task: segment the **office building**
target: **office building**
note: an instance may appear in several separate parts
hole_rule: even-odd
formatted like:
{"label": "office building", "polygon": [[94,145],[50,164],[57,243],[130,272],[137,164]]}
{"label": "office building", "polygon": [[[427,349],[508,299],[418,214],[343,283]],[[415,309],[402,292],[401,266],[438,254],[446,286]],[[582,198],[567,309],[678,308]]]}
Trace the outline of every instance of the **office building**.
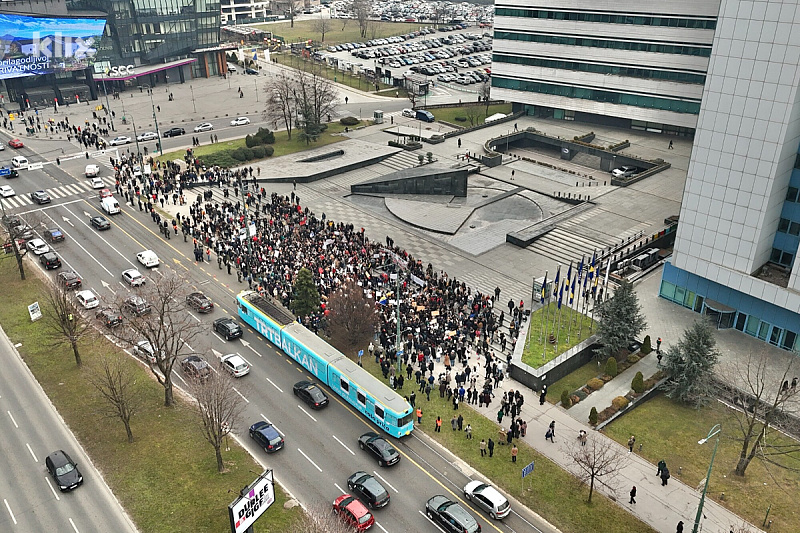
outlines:
{"label": "office building", "polygon": [[266,20],[271,13],[270,6],[271,0],[220,0],[221,4],[221,21],[223,24],[246,23]]}

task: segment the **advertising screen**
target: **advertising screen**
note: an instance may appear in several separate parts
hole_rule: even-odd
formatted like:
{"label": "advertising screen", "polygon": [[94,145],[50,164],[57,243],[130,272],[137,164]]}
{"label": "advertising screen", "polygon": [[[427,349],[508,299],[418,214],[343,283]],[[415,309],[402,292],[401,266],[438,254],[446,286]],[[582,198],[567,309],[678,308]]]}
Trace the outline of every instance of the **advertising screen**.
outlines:
{"label": "advertising screen", "polygon": [[232,533],[244,533],[275,501],[273,474],[271,470],[267,470],[247,488],[243,490],[241,496],[229,505],[229,515]]}
{"label": "advertising screen", "polygon": [[105,19],[89,18],[58,18],[36,17],[7,14],[0,14],[0,79],[5,79],[51,73],[55,71],[81,70],[91,65],[96,52],[96,45],[103,33],[105,25]]}

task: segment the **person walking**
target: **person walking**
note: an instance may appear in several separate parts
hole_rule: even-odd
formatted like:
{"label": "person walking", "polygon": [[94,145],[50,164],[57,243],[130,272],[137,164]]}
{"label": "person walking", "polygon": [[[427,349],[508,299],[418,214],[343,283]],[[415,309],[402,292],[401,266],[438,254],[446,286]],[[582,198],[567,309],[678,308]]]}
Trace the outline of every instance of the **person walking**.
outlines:
{"label": "person walking", "polygon": [[472,440],[472,429],[470,424],[467,424],[466,428],[465,429],[466,437],[468,440]]}
{"label": "person walking", "polygon": [[516,444],[515,443],[511,449],[511,458],[513,463],[515,463],[517,459],[518,451]]}
{"label": "person walking", "polygon": [[413,409],[415,407],[415,403],[416,395],[414,391],[412,391],[409,397],[409,402]]}
{"label": "person walking", "polygon": [[665,462],[663,459],[658,462],[657,467],[658,468],[657,472],[657,476],[660,477],[663,470],[667,467]]}
{"label": "person walking", "polygon": [[628,454],[630,454],[633,452],[633,448],[635,444],[635,435],[634,437],[632,434],[627,443],[629,450]]}
{"label": "person walking", "polygon": [[630,497],[629,504],[634,504],[636,503],[635,499],[637,491],[636,486],[634,485],[631,490],[630,493]]}
{"label": "person walking", "polygon": [[670,478],[670,474],[668,468],[665,466],[662,470],[660,475],[662,482],[662,486],[667,486],[668,484],[668,479]]}
{"label": "person walking", "polygon": [[587,433],[585,430],[581,429],[579,433],[578,439],[579,439],[581,446],[585,446],[587,441]]}
{"label": "person walking", "polygon": [[674,150],[673,145],[673,140],[670,140],[669,142],[668,149],[672,150],[673,148]]}
{"label": "person walking", "polygon": [[547,386],[543,385],[540,395],[539,402],[540,400],[540,405],[544,405],[544,404],[546,400]]}
{"label": "person walking", "polygon": [[554,438],[555,434],[555,428],[556,424],[554,420],[553,419],[549,425],[549,429],[553,438]]}
{"label": "person walking", "polygon": [[504,414],[504,409],[502,408],[498,411],[497,416],[497,421],[499,425],[500,423],[501,425]]}
{"label": "person walking", "polygon": [[676,533],[683,533],[684,525],[683,521],[679,521],[676,528]]}
{"label": "person walking", "polygon": [[545,435],[546,440],[549,440],[554,443],[554,437],[553,430],[550,428],[548,428]]}
{"label": "person walking", "polygon": [[435,432],[441,432],[441,423],[442,425],[441,417],[439,416],[437,416],[437,418],[435,422]]}
{"label": "person walking", "polygon": [[479,448],[481,453],[481,457],[484,457],[486,454],[486,443],[485,439],[481,439],[481,440],[479,444]]}
{"label": "person walking", "polygon": [[490,438],[489,437],[487,448],[488,446],[489,456],[490,458],[493,457],[494,445],[495,447],[494,441]]}
{"label": "person walking", "polygon": [[427,400],[428,401],[430,401],[430,397],[431,389],[430,383],[427,383],[425,386],[425,392]]}

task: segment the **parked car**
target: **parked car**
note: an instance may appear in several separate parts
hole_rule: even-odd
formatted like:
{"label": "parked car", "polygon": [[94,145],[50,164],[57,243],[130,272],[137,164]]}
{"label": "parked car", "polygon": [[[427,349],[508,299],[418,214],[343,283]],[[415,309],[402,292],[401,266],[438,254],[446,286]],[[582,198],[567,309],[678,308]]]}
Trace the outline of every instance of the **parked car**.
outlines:
{"label": "parked car", "polygon": [[44,236],[47,241],[51,243],[60,242],[64,241],[65,237],[62,231],[58,228],[51,228],[44,231]]}
{"label": "parked car", "polygon": [[97,311],[95,315],[97,319],[107,327],[110,328],[118,326],[122,323],[122,316],[113,309],[108,307],[106,307]]}
{"label": "parked car", "polygon": [[61,261],[57,254],[53,252],[48,252],[39,256],[40,263],[44,266],[46,270],[60,268],[62,265]]}
{"label": "parked car", "polygon": [[624,178],[633,176],[638,172],[638,168],[633,166],[623,166],[613,169],[611,172],[612,175],[617,178]]}
{"label": "parked car", "polygon": [[83,483],[83,478],[78,468],[78,464],[72,460],[70,456],[62,450],[58,450],[48,455],[45,460],[45,464],[48,471],[55,481],[61,492],[75,489]]}
{"label": "parked car", "polygon": [[[133,354],[138,357],[151,364],[156,364],[157,362],[156,353],[150,342],[146,340],[139,340],[133,347]],[[160,358],[164,359],[163,358],[163,353]]]}
{"label": "parked car", "polygon": [[237,378],[241,377],[249,373],[251,366],[243,357],[238,354],[229,354],[224,356],[220,360],[220,366],[227,371],[233,376]]}
{"label": "parked car", "polygon": [[96,295],[95,295],[93,291],[87,289],[76,292],[76,298],[83,308],[87,309],[91,309],[99,306],[100,302]]}
{"label": "parked car", "polygon": [[450,500],[446,497],[442,495],[435,495],[427,501],[425,506],[426,514],[434,523],[448,532],[469,533],[480,533],[481,527],[470,513],[459,504]]}
{"label": "parked car", "polygon": [[50,251],[49,247],[42,239],[36,238],[34,239],[30,240],[26,243],[27,249],[36,255],[41,255]]}
{"label": "parked car", "polygon": [[500,519],[504,518],[510,514],[511,510],[510,504],[506,497],[501,494],[496,488],[480,481],[475,480],[468,483],[463,490],[466,499],[470,500],[478,507],[489,514],[494,519]]}
{"label": "parked car", "polygon": [[349,490],[365,503],[372,509],[381,508],[389,504],[390,500],[389,492],[371,475],[362,471],[357,471],[348,478],[347,483]]}
{"label": "parked car", "polygon": [[333,510],[348,524],[359,532],[368,530],[374,523],[374,517],[364,505],[356,498],[348,494],[343,494],[335,499],[333,503]]}
{"label": "parked car", "polygon": [[273,453],[283,448],[285,443],[283,438],[274,426],[264,421],[258,421],[249,428],[249,435],[254,440],[268,453]]}
{"label": "parked car", "polygon": [[58,281],[60,285],[66,289],[71,290],[80,288],[82,285],[82,281],[80,277],[74,272],[70,271],[65,271],[58,274]]}
{"label": "parked car", "polygon": [[123,303],[122,308],[124,311],[138,317],[149,313],[153,310],[151,306],[145,299],[140,296],[135,294],[131,294],[126,297]]}
{"label": "parked car", "polygon": [[207,380],[211,373],[210,367],[206,361],[197,355],[191,355],[181,360],[181,367],[186,374],[190,377],[203,381]]}

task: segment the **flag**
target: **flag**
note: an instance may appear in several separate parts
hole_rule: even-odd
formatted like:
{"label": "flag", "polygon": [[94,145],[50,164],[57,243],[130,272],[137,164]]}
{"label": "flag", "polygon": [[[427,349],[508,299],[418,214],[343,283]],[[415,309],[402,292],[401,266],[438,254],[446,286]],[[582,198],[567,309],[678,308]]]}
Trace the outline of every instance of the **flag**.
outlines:
{"label": "flag", "polygon": [[543,283],[541,289],[541,294],[540,303],[544,304],[546,295],[547,275],[547,271],[546,271]]}
{"label": "flag", "polygon": [[554,284],[553,295],[553,297],[556,297],[560,278],[560,264],[558,267],[556,276],[555,276],[553,284]]}
{"label": "flag", "polygon": [[577,278],[578,284],[580,284],[582,280],[584,261],[584,257],[582,254],[582,257],[579,263],[577,269],[578,267]]}
{"label": "flag", "polygon": [[572,261],[571,261],[569,266],[568,271],[566,275],[566,281],[568,288],[570,283],[572,272]]}
{"label": "flag", "polygon": [[572,305],[574,300],[577,278],[573,279],[570,291],[569,300],[569,305]]}
{"label": "flag", "polygon": [[593,254],[591,264],[588,271],[588,279],[590,283],[593,279],[595,274],[596,256],[596,252],[593,252]]}
{"label": "flag", "polygon": [[562,282],[558,292],[559,292],[558,301],[558,302],[557,306],[560,311],[562,303],[563,297],[563,282]]}

